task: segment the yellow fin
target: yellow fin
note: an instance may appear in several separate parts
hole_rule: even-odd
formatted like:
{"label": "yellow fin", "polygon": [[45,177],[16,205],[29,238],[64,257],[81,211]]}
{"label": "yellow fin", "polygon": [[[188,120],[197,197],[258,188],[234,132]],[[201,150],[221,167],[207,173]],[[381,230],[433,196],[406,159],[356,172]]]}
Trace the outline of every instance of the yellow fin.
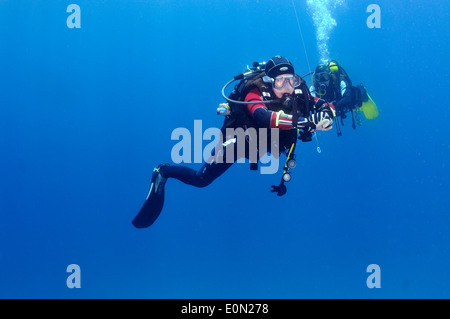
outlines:
{"label": "yellow fin", "polygon": [[374,119],[378,117],[379,115],[379,113],[376,105],[371,98],[367,92],[368,100],[368,101],[362,103],[361,109],[362,109],[364,114],[367,119]]}

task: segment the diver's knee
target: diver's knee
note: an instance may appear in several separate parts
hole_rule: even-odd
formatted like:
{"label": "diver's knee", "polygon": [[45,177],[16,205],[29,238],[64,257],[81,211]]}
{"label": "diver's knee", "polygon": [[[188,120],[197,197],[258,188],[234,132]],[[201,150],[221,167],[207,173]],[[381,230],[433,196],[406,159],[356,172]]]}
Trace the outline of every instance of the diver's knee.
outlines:
{"label": "diver's knee", "polygon": [[209,180],[202,177],[198,177],[196,181],[195,185],[200,188],[204,188],[208,186],[212,183],[212,180]]}

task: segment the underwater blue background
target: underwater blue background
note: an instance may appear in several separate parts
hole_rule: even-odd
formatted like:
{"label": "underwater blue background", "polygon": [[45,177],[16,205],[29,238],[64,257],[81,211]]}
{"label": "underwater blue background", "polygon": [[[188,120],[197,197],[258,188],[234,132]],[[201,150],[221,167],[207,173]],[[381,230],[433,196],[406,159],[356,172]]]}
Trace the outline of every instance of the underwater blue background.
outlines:
{"label": "underwater blue background", "polygon": [[[223,85],[253,61],[266,61],[277,53],[290,58],[300,76],[310,72],[291,0],[166,1],[34,0],[25,1],[0,0],[0,298],[450,298],[449,135],[448,77],[449,73],[449,2],[409,0],[347,1],[333,12],[337,25],[329,37],[330,56],[345,68],[355,85],[363,81],[381,114],[353,131],[350,118],[346,119],[341,138],[334,130],[317,134],[322,152],[317,154],[315,141],[297,145],[298,164],[284,198],[270,193],[270,185],[279,183],[280,175],[263,175],[249,170],[248,164],[236,164],[207,188],[198,189],[174,180],[167,181],[165,207],[159,219],[149,229],[136,229],[130,224],[146,197],[154,165],[170,161],[171,148],[177,143],[170,138],[174,128],[183,127],[193,130],[194,120],[202,119],[203,129],[222,126],[223,118],[215,114]],[[312,69],[319,61],[313,22],[305,0],[294,0]],[[366,7],[373,2],[381,6],[381,29],[368,29]],[[81,29],[68,29],[66,7],[73,2],[81,7]],[[68,289],[66,284],[68,264],[78,264],[81,269],[81,289]],[[381,269],[381,288],[368,289],[366,266],[377,263]],[[201,164],[187,164],[198,169]]]}

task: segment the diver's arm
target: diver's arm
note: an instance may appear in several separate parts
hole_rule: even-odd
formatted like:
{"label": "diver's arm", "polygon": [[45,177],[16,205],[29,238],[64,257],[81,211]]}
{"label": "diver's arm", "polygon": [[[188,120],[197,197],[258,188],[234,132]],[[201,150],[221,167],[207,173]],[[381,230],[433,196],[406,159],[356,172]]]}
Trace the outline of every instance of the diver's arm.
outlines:
{"label": "diver's arm", "polygon": [[[264,103],[256,103],[254,104],[248,104],[247,107],[249,113],[261,127],[272,128],[278,128],[284,130],[293,129],[292,122],[292,115],[286,114],[281,111],[277,112],[272,111],[268,110]],[[252,89],[247,95],[245,99],[246,102],[259,101],[264,101],[258,89]],[[299,116],[297,122],[297,128],[303,128],[307,126],[313,124],[306,118]]]}

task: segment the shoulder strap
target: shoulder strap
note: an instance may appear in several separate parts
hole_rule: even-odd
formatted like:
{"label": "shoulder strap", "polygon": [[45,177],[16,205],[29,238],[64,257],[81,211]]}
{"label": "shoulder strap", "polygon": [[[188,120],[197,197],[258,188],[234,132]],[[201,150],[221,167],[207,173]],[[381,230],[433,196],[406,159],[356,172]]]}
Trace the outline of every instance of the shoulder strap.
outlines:
{"label": "shoulder strap", "polygon": [[263,97],[263,99],[268,100],[272,99],[274,95],[273,91],[270,85],[265,82],[262,79],[266,74],[263,72],[253,77],[255,78],[252,78],[247,81],[242,89],[241,96],[242,100],[244,100],[246,95],[248,94],[248,92],[255,88],[257,88],[261,93]]}

